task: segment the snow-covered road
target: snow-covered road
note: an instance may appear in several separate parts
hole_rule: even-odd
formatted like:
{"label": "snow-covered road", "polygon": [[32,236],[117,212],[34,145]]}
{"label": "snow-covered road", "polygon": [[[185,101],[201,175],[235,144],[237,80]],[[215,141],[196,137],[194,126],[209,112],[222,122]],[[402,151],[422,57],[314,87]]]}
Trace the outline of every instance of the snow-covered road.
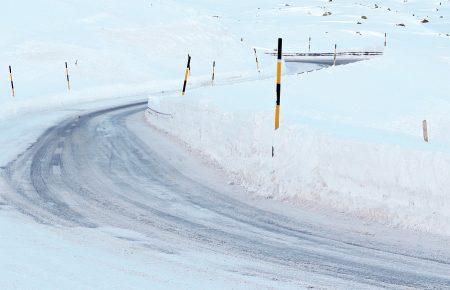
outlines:
{"label": "snow-covered road", "polygon": [[376,286],[426,288],[450,288],[450,256],[436,256],[431,245],[429,252],[405,248],[387,244],[370,237],[366,240],[353,238],[347,232],[336,235],[334,227],[326,228],[283,213],[283,209],[273,210],[250,204],[242,197],[246,194],[237,186],[228,184],[209,167],[193,157],[168,137],[147,125],[143,115],[147,102],[116,107],[70,118],[45,132],[32,147],[4,168],[3,175],[13,190],[4,196],[6,202],[39,222],[59,227],[118,228],[139,233],[139,239],[123,237],[131,243],[138,241],[146,245],[141,251],[155,251],[169,255],[188,254],[203,260],[201,264],[206,268],[225,257],[237,260],[232,269],[222,265],[223,272],[229,271],[244,277],[260,277],[278,288],[316,285],[367,288]]}

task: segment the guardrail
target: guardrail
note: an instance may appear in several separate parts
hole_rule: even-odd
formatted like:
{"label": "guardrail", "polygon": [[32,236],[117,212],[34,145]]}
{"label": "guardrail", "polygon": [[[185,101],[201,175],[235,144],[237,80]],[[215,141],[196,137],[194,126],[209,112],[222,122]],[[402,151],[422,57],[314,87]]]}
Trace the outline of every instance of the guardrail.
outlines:
{"label": "guardrail", "polygon": [[[337,52],[336,55],[339,56],[378,56],[383,55],[383,52],[374,51],[372,52],[364,52],[351,51],[347,52]],[[336,54],[333,52],[329,53],[283,53],[283,57],[293,57],[297,56],[310,57],[331,56],[333,56]],[[274,56],[276,56],[279,54],[276,52],[266,52],[266,54]]]}
{"label": "guardrail", "polygon": [[156,110],[149,107],[147,107],[147,112],[150,114],[154,114],[168,117],[173,118],[173,115],[172,114],[160,112]]}

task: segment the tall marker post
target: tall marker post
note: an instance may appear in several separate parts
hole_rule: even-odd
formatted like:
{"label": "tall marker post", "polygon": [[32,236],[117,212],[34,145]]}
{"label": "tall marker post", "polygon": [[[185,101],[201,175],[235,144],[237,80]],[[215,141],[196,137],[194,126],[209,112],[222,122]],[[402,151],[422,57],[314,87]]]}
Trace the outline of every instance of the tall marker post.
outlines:
{"label": "tall marker post", "polygon": [[425,120],[424,119],[422,123],[423,131],[423,137],[424,141],[428,143],[429,141],[428,130],[427,121]]}
{"label": "tall marker post", "polygon": [[385,48],[387,45],[387,33],[385,33],[384,46]]}
{"label": "tall marker post", "polygon": [[212,83],[214,86],[215,76],[215,69],[216,63],[217,62],[213,61],[212,74]]}
{"label": "tall marker post", "polygon": [[256,63],[258,73],[260,73],[260,70],[258,58],[256,48],[254,48],[254,51]]}
{"label": "tall marker post", "polygon": [[310,54],[311,50],[311,37],[309,37],[308,51]]}
{"label": "tall marker post", "polygon": [[13,67],[9,66],[9,76],[11,87],[12,97],[15,97],[15,91],[13,77],[12,72],[12,68]]}
{"label": "tall marker post", "polygon": [[[281,87],[282,65],[282,39],[280,38],[278,39],[277,64],[276,85],[276,91],[277,99],[276,97],[275,118],[275,131],[279,129],[280,123],[280,117],[281,95]],[[272,146],[272,157],[274,157],[274,146]]]}
{"label": "tall marker post", "polygon": [[65,62],[65,68],[66,78],[68,91],[70,91],[71,90],[70,81],[68,66],[68,64],[69,63]]}
{"label": "tall marker post", "polygon": [[184,96],[186,91],[187,81],[189,77],[190,73],[190,67],[191,57],[188,53],[188,60],[186,69],[185,74],[184,82],[183,84],[182,95]]}

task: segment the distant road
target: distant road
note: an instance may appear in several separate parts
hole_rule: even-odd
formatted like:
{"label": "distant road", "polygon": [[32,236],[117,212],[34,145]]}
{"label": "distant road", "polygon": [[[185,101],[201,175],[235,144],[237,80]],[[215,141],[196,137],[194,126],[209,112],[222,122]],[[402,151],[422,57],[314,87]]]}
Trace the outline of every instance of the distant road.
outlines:
{"label": "distant road", "polygon": [[[366,60],[369,60],[383,55],[383,52],[371,51],[372,52],[352,51],[342,52],[336,52],[336,61],[334,60],[335,56],[334,52],[326,53],[284,53],[283,57],[286,63],[293,63],[314,64],[328,66],[335,64],[338,65],[343,65]],[[269,54],[273,56],[277,55],[273,53]]]}

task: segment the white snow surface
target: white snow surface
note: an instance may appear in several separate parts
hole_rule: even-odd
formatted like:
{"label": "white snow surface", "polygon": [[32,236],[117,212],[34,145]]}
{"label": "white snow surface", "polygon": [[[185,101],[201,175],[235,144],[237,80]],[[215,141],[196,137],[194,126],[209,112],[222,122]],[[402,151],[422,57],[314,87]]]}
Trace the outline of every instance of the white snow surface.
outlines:
{"label": "white snow surface", "polygon": [[[164,0],[146,1],[88,0],[2,0],[0,57],[0,101],[0,167],[5,165],[28,147],[49,127],[67,117],[95,109],[137,100],[151,95],[148,105],[159,111],[172,114],[171,119],[146,115],[152,125],[172,135],[209,161],[227,172],[231,182],[238,182],[255,195],[285,201],[299,207],[325,208],[387,224],[450,236],[450,206],[448,174],[450,170],[450,104],[448,74],[450,63],[449,1],[410,0],[406,3],[402,0],[357,1],[349,0],[244,1]],[[204,259],[214,259],[196,254],[178,260],[132,248],[118,240],[115,236],[136,237],[122,229],[101,229],[100,234],[89,229],[61,229],[36,224],[3,203],[2,194],[6,190],[0,178],[0,288],[100,288],[104,289],[145,288],[179,289],[194,288],[243,288],[243,278],[225,273],[218,274],[215,268],[204,271],[214,263],[197,264]],[[283,37],[285,52],[305,52],[311,35],[313,51],[330,52],[337,42],[339,50],[383,50],[384,32],[388,33],[388,45],[382,58],[298,75],[294,73],[315,68],[306,65],[285,67],[282,90],[282,126],[275,134],[273,128],[275,59],[263,53],[274,50],[277,37]],[[192,72],[186,97],[178,96],[188,53],[192,55]],[[249,288],[278,288],[279,284],[248,277]],[[421,139],[421,123],[425,118],[429,123],[430,143],[426,144]],[[17,97],[11,97],[7,66],[12,65]],[[69,63],[72,91],[67,93],[64,68],[65,60]],[[211,61],[217,62],[216,85],[210,86]],[[252,47],[257,47],[262,71],[257,74]],[[222,256],[224,265],[236,264],[232,258]],[[275,146],[275,159],[270,156],[271,145]],[[322,16],[325,11],[333,12],[330,16]],[[424,24],[419,22],[425,18],[431,22]],[[159,97],[152,93],[166,91]]]}
{"label": "white snow surface", "polygon": [[[0,46],[0,66],[3,72],[3,79],[0,83],[0,96],[2,103],[0,110],[0,119],[4,119],[18,114],[73,105],[77,103],[121,96],[142,95],[151,92],[180,88],[188,53],[192,55],[196,63],[192,67],[193,81],[202,81],[203,74],[210,73],[213,60],[224,59],[217,75],[238,77],[246,74],[245,69],[253,63],[253,52],[248,44],[243,44],[240,39],[241,35],[235,35],[210,14],[201,11],[201,3],[190,4],[183,1],[136,1],[130,2],[105,0],[91,1],[45,0],[41,1],[15,0],[3,0],[2,5],[3,16],[0,32],[4,37]],[[16,97],[12,99],[8,72],[8,65],[12,66]],[[65,62],[68,62],[72,90],[68,93],[65,72]]]}
{"label": "white snow surface", "polygon": [[[305,51],[311,35],[314,51],[332,51],[331,43],[336,42],[341,50],[383,49],[384,33],[388,35],[384,56],[368,61],[328,68],[306,74],[295,74],[312,68],[286,64],[282,90],[281,128],[275,133],[273,122],[275,95],[274,77],[226,86],[217,85],[191,91],[185,97],[171,96],[149,97],[149,106],[158,111],[172,114],[174,118],[164,118],[148,115],[149,123],[177,137],[188,146],[225,170],[233,181],[241,184],[256,195],[314,207],[327,207],[386,224],[446,235],[450,235],[450,178],[450,119],[448,115],[450,104],[448,76],[450,48],[448,33],[449,1],[427,1],[366,1],[357,5],[352,1],[296,1],[284,6],[269,9],[261,8],[254,17],[265,30],[264,37],[255,41],[255,46],[275,48],[277,36],[284,37],[285,52]],[[422,138],[422,120],[428,120],[430,143],[425,143]],[[275,60],[271,59],[262,65],[265,72],[275,72]],[[275,146],[275,158],[271,157],[271,145]],[[323,11],[331,11],[332,15],[322,17]],[[242,27],[246,34],[258,33]],[[420,23],[427,18],[429,23]]]}

